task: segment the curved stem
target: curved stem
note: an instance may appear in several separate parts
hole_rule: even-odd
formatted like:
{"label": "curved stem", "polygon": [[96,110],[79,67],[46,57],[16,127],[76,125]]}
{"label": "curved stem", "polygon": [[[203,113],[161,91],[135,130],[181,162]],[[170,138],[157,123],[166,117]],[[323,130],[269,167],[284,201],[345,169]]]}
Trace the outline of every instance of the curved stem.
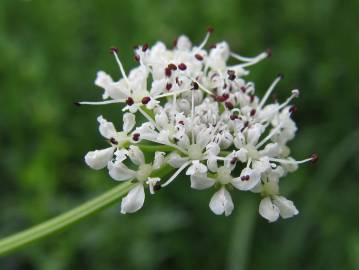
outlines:
{"label": "curved stem", "polygon": [[110,190],[99,196],[65,213],[18,233],[4,238],[0,240],[0,256],[3,256],[8,253],[42,238],[59,231],[83,219],[116,202],[128,192],[134,184],[130,182],[125,182],[127,183],[120,184]]}

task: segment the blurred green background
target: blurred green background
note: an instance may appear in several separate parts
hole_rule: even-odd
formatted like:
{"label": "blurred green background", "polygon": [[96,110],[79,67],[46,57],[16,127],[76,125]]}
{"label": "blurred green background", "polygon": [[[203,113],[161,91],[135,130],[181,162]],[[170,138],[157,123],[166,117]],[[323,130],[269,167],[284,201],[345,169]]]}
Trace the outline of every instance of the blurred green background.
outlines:
{"label": "blurred green background", "polygon": [[147,196],[144,209],[133,215],[121,215],[117,205],[58,234],[0,260],[0,269],[211,269],[359,269],[359,123],[359,92],[358,81],[359,61],[358,0],[276,1],[242,0],[203,1],[75,1],[69,0],[37,1],[1,0],[0,8],[0,237],[12,233],[65,211],[115,186],[105,170],[97,172],[85,166],[82,158],[88,150],[105,145],[97,130],[96,116],[102,114],[121,126],[121,111],[118,106],[92,107],[74,107],[72,101],[100,99],[102,91],[93,85],[96,71],[102,68],[118,79],[119,72],[108,48],[113,45],[118,46],[127,70],[135,66],[132,56],[132,45],[160,40],[170,45],[175,36],[185,33],[196,43],[201,42],[208,24],[216,28],[210,42],[227,40],[233,50],[249,56],[254,55],[270,46],[273,50],[272,58],[253,67],[249,79],[255,80],[258,93],[262,94],[277,74],[284,73],[285,79],[278,87],[277,96],[283,100],[293,88],[301,88],[301,98],[295,101],[299,109],[295,117],[299,127],[298,135],[291,144],[293,156],[301,159],[317,151],[321,161],[314,166],[305,165],[282,181],[282,192],[295,202],[301,213],[295,218],[271,224],[259,217],[257,208],[260,198],[252,194],[235,193],[235,212],[229,217],[217,217],[210,212],[208,204],[213,191],[196,191],[189,189],[188,181],[178,181],[165,191],[153,196]]}

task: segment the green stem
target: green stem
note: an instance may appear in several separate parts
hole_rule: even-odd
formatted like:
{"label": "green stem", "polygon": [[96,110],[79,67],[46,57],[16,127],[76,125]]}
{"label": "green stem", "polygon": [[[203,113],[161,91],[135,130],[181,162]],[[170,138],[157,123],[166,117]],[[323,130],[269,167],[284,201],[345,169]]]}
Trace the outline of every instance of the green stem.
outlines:
{"label": "green stem", "polygon": [[176,149],[170,146],[164,145],[151,145],[141,144],[137,144],[138,147],[144,152],[148,152],[153,153],[151,152],[159,151],[168,152],[175,151]]}
{"label": "green stem", "polygon": [[99,196],[65,213],[40,224],[10,236],[4,238],[0,240],[0,256],[4,256],[4,255],[44,237],[59,231],[83,219],[116,202],[128,192],[134,184],[130,182],[126,182],[118,185],[110,190]]}

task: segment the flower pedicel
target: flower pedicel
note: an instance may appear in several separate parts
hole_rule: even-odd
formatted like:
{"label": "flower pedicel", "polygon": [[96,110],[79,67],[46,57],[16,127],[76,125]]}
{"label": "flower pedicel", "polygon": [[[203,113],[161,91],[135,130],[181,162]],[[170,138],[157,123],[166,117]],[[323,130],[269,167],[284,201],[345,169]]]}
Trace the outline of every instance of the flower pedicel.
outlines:
{"label": "flower pedicel", "polygon": [[[318,157],[314,154],[309,158],[298,161],[291,157],[287,142],[294,138],[297,128],[291,117],[296,110],[295,106],[290,105],[291,101],[299,96],[299,89],[292,90],[289,97],[282,103],[269,103],[268,99],[283,76],[278,76],[272,83],[262,98],[256,97],[254,83],[244,79],[249,73],[247,68],[270,56],[270,49],[254,57],[244,57],[232,52],[226,42],[217,43],[208,51],[204,48],[213,30],[209,28],[203,42],[198,46],[193,46],[187,36],[180,36],[175,42],[173,49],[168,49],[162,42],[158,42],[151,48],[146,44],[136,47],[134,59],[140,64],[127,75],[119,58],[117,48],[110,48],[122,74],[120,81],[115,81],[103,71],[98,71],[95,84],[104,89],[102,102],[78,102],[77,104],[99,105],[117,103],[122,104],[123,118],[122,130],[117,130],[113,123],[99,116],[99,131],[109,144],[108,148],[88,152],[85,157],[86,163],[92,168],[97,170],[107,167],[110,176],[117,181],[132,181],[136,183],[121,203],[121,213],[132,213],[142,208],[145,198],[145,188],[152,194],[172,183],[183,171],[189,178],[191,187],[199,190],[211,188],[215,190],[208,206],[217,215],[230,215],[235,207],[229,192],[237,190],[260,193],[262,199],[259,206],[259,214],[271,222],[275,221],[280,217],[289,218],[299,213],[293,202],[280,195],[279,187],[280,178],[296,170],[299,164],[316,161]],[[229,58],[237,60],[239,64],[231,65],[226,64]],[[144,152],[150,152],[153,160],[146,160]]]}

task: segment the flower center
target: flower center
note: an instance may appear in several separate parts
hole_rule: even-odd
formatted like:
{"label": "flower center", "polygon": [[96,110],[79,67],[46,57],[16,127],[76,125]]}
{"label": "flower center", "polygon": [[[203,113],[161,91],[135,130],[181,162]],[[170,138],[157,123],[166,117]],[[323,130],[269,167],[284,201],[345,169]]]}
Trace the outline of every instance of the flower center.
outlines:
{"label": "flower center", "polygon": [[267,182],[263,184],[263,194],[266,196],[275,195],[279,194],[279,188],[278,183],[274,182]]}
{"label": "flower center", "polygon": [[227,184],[231,182],[232,178],[231,173],[230,175],[231,171],[229,168],[223,166],[219,168],[217,174],[217,178],[221,184]]}
{"label": "flower center", "polygon": [[192,160],[200,160],[202,157],[202,149],[200,145],[196,144],[193,144],[189,147],[188,152],[189,158]]}
{"label": "flower center", "polygon": [[249,144],[244,147],[246,148],[248,152],[248,156],[252,158],[253,159],[259,159],[260,156],[257,149],[253,146]]}
{"label": "flower center", "polygon": [[151,165],[149,164],[143,164],[141,165],[140,165],[136,174],[136,178],[141,182],[145,181],[150,175],[151,174],[153,169]]}
{"label": "flower center", "polygon": [[117,142],[117,145],[120,149],[123,145],[124,147],[124,145],[128,140],[129,139],[126,132],[122,131],[123,132],[117,132],[117,137],[115,138]]}

